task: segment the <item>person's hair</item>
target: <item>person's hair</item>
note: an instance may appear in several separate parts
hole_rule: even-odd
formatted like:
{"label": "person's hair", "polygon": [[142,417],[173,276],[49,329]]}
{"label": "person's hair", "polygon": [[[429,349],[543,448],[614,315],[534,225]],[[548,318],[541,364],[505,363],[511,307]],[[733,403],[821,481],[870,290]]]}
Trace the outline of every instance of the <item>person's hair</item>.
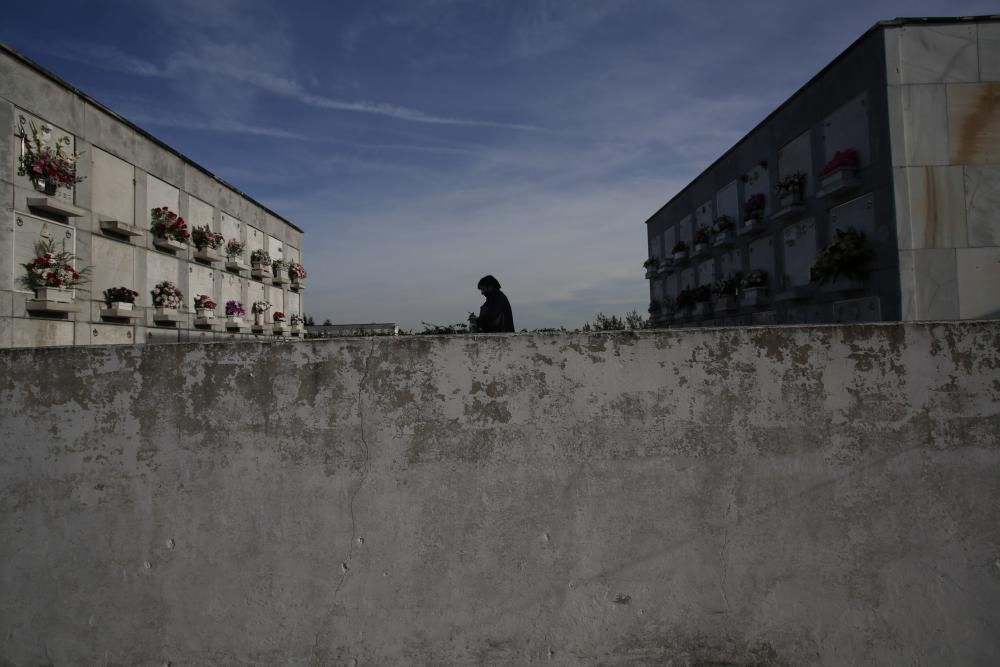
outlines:
{"label": "person's hair", "polygon": [[487,275],[480,279],[477,285],[477,289],[481,289],[485,286],[489,286],[496,290],[500,290],[501,286],[497,279],[491,275]]}

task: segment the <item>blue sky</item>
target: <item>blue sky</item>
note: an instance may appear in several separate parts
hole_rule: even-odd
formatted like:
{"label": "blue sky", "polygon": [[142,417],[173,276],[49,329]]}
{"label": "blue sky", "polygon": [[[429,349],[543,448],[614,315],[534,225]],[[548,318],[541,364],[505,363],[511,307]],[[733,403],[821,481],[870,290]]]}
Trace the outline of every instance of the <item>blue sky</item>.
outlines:
{"label": "blue sky", "polygon": [[643,275],[646,218],[880,18],[974,15],[997,12],[996,0],[821,2],[794,0],[668,2],[664,0],[411,0],[321,1],[209,0],[66,0],[31,4],[5,14],[1,39],[306,230],[307,313],[338,322],[394,321],[419,330],[420,322],[457,323],[482,302],[474,285],[484,273],[496,274],[512,301],[517,327],[577,326],[600,311],[619,314],[648,305],[648,287]]}

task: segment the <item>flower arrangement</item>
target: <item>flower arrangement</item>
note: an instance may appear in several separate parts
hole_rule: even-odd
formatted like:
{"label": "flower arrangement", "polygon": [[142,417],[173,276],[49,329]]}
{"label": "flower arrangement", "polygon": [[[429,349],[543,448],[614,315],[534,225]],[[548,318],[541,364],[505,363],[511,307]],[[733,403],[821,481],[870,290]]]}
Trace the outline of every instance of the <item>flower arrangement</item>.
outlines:
{"label": "flower arrangement", "polygon": [[192,228],[191,237],[193,243],[198,250],[203,250],[207,248],[213,249],[218,249],[223,246],[225,240],[222,234],[213,232],[207,224],[206,226]]}
{"label": "flower arrangement", "polygon": [[303,265],[297,262],[291,262],[289,265],[289,275],[292,279],[299,280],[305,279],[307,275]]}
{"label": "flower arrangement", "polygon": [[289,265],[287,261],[280,259],[274,259],[271,264],[272,272],[276,275],[281,275],[288,269]]}
{"label": "flower arrangement", "polygon": [[715,295],[720,297],[731,296],[735,296],[737,291],[737,283],[735,279],[731,277],[726,277],[718,280],[713,286],[712,290]]}
{"label": "flower arrangement", "polygon": [[187,243],[190,236],[187,226],[183,218],[171,211],[167,207],[151,208],[151,221],[150,230],[155,237],[163,239],[171,239],[178,242]]}
{"label": "flower arrangement", "polygon": [[25,274],[21,276],[20,283],[25,289],[34,290],[41,288],[61,288],[72,289],[87,283],[91,267],[87,267],[78,270],[74,265],[76,258],[73,253],[65,250],[57,251],[53,239],[41,239],[35,245],[36,258],[30,262],[24,264]]}
{"label": "flower arrangement", "polygon": [[702,285],[697,287],[693,291],[693,298],[696,303],[705,303],[711,300],[712,292],[711,288],[707,285]]}
{"label": "flower arrangement", "polygon": [[852,280],[861,280],[867,275],[869,262],[874,258],[874,252],[868,243],[865,235],[853,228],[849,228],[845,231],[837,229],[834,234],[834,240],[821,251],[816,262],[811,269],[811,281],[821,284],[836,280],[841,274]]}
{"label": "flower arrangement", "polygon": [[643,264],[643,268],[648,269],[655,267],[657,265],[657,261],[654,257],[650,257],[645,260]]}
{"label": "flower arrangement", "polygon": [[747,289],[763,287],[767,287],[768,283],[768,274],[762,270],[753,270],[748,274],[741,278],[739,282],[741,289]]}
{"label": "flower arrangement", "polygon": [[41,130],[31,121],[27,132],[24,127],[25,119],[21,117],[20,131],[16,136],[22,140],[23,150],[18,162],[18,175],[27,176],[37,184],[46,183],[46,192],[53,195],[57,187],[70,187],[84,180],[76,173],[76,165],[82,153],[64,152],[64,146],[68,147],[71,143],[70,137],[65,137],[55,142],[54,147],[45,145],[44,140],[45,131],[47,126],[43,125]]}
{"label": "flower arrangement", "polygon": [[151,293],[153,306],[160,308],[164,308],[179,309],[183,301],[183,294],[171,281],[162,281],[155,286]]}
{"label": "flower arrangement", "polygon": [[672,253],[683,253],[688,251],[688,245],[683,241],[679,241],[674,244],[672,249]]}
{"label": "flower arrangement", "polygon": [[305,322],[301,315],[295,314],[290,315],[290,325],[301,325]]}
{"label": "flower arrangement", "polygon": [[245,248],[245,244],[236,239],[230,239],[226,244],[225,248],[226,256],[232,259],[241,257]]}
{"label": "flower arrangement", "polygon": [[763,220],[766,203],[766,196],[762,193],[758,193],[751,196],[746,200],[744,208],[744,219],[748,221],[751,220]]}
{"label": "flower arrangement", "polygon": [[734,225],[733,220],[729,215],[722,215],[714,220],[710,228],[711,234],[716,235],[731,229]]}
{"label": "flower arrangement", "polygon": [[284,322],[286,318],[283,311],[274,311],[272,318],[274,322]]}
{"label": "flower arrangement", "polygon": [[225,312],[228,317],[243,317],[246,313],[243,304],[237,300],[228,300],[225,306]]}
{"label": "flower arrangement", "polygon": [[707,227],[700,227],[695,231],[693,241],[695,245],[709,244],[711,242],[711,238]]}
{"label": "flower arrangement", "polygon": [[856,168],[859,163],[859,157],[855,149],[844,149],[846,150],[836,152],[833,157],[824,167],[820,176],[826,176],[834,171],[843,168]]}
{"label": "flower arrangement", "polygon": [[139,293],[127,287],[122,286],[120,287],[114,287],[104,290],[103,295],[104,301],[107,307],[111,308],[113,303],[121,303],[134,304]]}
{"label": "flower arrangement", "polygon": [[787,176],[779,182],[777,189],[777,197],[781,198],[796,195],[800,196],[804,194],[806,175],[800,171]]}
{"label": "flower arrangement", "polygon": [[217,303],[208,295],[199,295],[194,298],[194,308],[197,310],[213,310],[217,307]]}
{"label": "flower arrangement", "polygon": [[262,314],[271,308],[271,303],[264,301],[255,301],[251,307],[251,312],[254,314]]}
{"label": "flower arrangement", "polygon": [[688,311],[693,309],[695,305],[694,290],[690,289],[682,289],[675,300],[675,305],[678,310]]}
{"label": "flower arrangement", "polygon": [[261,265],[268,267],[272,264],[272,260],[267,252],[261,249],[258,249],[251,252],[251,263]]}

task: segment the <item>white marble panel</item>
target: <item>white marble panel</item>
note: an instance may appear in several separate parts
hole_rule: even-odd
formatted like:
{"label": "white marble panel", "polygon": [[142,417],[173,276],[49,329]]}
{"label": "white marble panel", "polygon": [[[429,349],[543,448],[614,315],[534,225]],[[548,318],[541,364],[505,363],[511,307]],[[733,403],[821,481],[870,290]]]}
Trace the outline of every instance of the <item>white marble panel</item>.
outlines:
{"label": "white marble panel", "polygon": [[734,276],[743,271],[743,260],[742,262],[743,253],[741,249],[738,249],[722,254],[719,259],[719,267],[720,275],[724,277]]}
{"label": "white marble panel", "polygon": [[914,300],[917,319],[924,320],[952,320],[959,318],[959,299],[956,269],[956,251],[949,249],[923,249],[912,251],[914,283]]}
{"label": "white marble panel", "polygon": [[979,75],[979,80],[983,82],[1000,82],[1000,21],[991,23],[978,23]]}
{"label": "white marble panel", "polygon": [[791,175],[798,173],[806,174],[805,193],[810,193],[814,191],[815,187],[812,181],[812,161],[810,137],[810,132],[805,132],[787,144],[778,151],[778,182]]}
{"label": "white marble panel", "polygon": [[267,286],[265,288],[265,299],[272,304],[272,311],[283,311],[287,316],[288,312],[285,309],[284,295],[285,291],[279,287]]}
{"label": "white marble panel", "polygon": [[681,289],[689,289],[697,286],[695,271],[694,267],[687,267],[680,272],[680,283]]}
{"label": "white marble panel", "polygon": [[665,289],[664,297],[673,301],[679,292],[678,283],[678,278],[676,274],[668,275],[664,281]]}
{"label": "white marble panel", "polygon": [[830,209],[829,219],[830,223],[830,236],[833,237],[833,230],[838,229],[845,231],[852,228],[865,234],[869,240],[875,240],[874,198],[872,194],[867,194]]}
{"label": "white marble panel", "polygon": [[302,256],[299,249],[287,244],[283,246],[284,255],[285,253],[284,259],[288,262],[302,262],[301,258]]}
{"label": "white marble panel", "polygon": [[74,322],[36,319],[14,319],[9,321],[11,325],[11,347],[19,347],[71,346],[74,341]]}
{"label": "white marble panel", "polygon": [[265,234],[260,230],[250,225],[246,225],[246,245],[246,257],[249,258],[254,250],[260,250],[264,249],[265,241]]}
{"label": "white marble panel", "polygon": [[680,221],[677,226],[678,232],[678,241],[684,241],[690,248],[693,240],[693,225],[692,216],[688,215]]}
{"label": "white marble panel", "polygon": [[973,247],[1000,246],[1000,166],[969,166],[964,168],[965,198],[968,245]]}
{"label": "white marble panel", "polygon": [[858,154],[859,162],[862,167],[869,165],[871,156],[869,136],[869,102],[867,93],[862,93],[830,114],[823,122],[824,161],[829,162],[837,152],[853,148]]}
{"label": "white marble panel", "polygon": [[957,254],[958,293],[959,313],[961,319],[1000,319],[1000,248],[980,248],[958,249]]}
{"label": "white marble panel", "polygon": [[697,207],[693,214],[694,229],[697,229],[710,226],[715,218],[715,214],[712,201],[710,200]]}
{"label": "white marble panel", "polygon": [[947,86],[947,115],[951,164],[959,165],[970,164],[1000,164],[1000,82],[969,84],[951,84]]}
{"label": "white marble panel", "polygon": [[266,248],[272,259],[284,259],[283,243],[276,237],[268,235],[266,238]]}
{"label": "white marble panel", "polygon": [[90,186],[92,195],[92,211],[106,218],[130,224],[134,222],[134,206],[135,190],[133,165],[93,146],[91,150],[92,170]]}
{"label": "white marble panel", "polygon": [[80,345],[116,345],[133,343],[133,327],[129,326],[91,323],[78,321],[75,325],[75,344]]}
{"label": "white marble panel", "polygon": [[234,300],[243,302],[249,316],[250,302],[244,302],[243,292],[245,281],[230,273],[220,274],[221,280],[219,306],[220,314],[224,315],[225,311],[225,304],[230,300]]}
{"label": "white marble panel", "polygon": [[707,259],[707,260],[700,262],[697,267],[698,285],[712,285],[715,281],[715,259]]}
{"label": "white marble panel", "polygon": [[240,220],[222,211],[221,216],[221,232],[227,240],[234,239],[243,240],[242,231],[242,224]]}
{"label": "white marble panel", "polygon": [[898,72],[899,82],[903,84],[918,84],[948,82],[973,82],[977,80],[979,67],[975,24],[960,25],[904,26],[897,30]]}
{"label": "white marble panel", "polygon": [[[110,288],[123,286],[140,292],[135,280],[134,257],[137,248],[130,244],[115,241],[95,235],[92,238],[92,250],[95,261],[92,279],[92,292],[95,298],[102,298],[103,291]],[[148,303],[147,296],[140,293],[137,302],[142,303]]]}
{"label": "white marble panel", "polygon": [[950,163],[948,126],[948,103],[946,86],[941,84],[890,86],[888,90],[892,160],[894,166],[946,165]]}
{"label": "white marble panel", "polygon": [[[169,281],[183,290],[180,280],[180,270],[182,263],[172,256],[160,253],[148,251],[141,251],[145,253],[146,271],[146,284],[144,289],[137,289],[140,293],[139,300],[147,304],[151,304],[151,292],[154,286],[163,281]],[[188,298],[188,294],[184,294],[184,300]]]}
{"label": "white marble panel", "polygon": [[285,297],[286,315],[297,314],[301,316],[303,313],[301,306],[301,298],[299,294],[294,292],[287,292]]}
{"label": "white marble panel", "polygon": [[[188,287],[190,294],[185,295],[189,309],[194,307],[194,298],[199,295],[207,295],[211,297],[215,300],[215,272],[209,267],[196,264],[188,264],[189,276],[189,280]],[[219,308],[218,313],[225,312]]]}
{"label": "white marble panel", "polygon": [[[76,252],[76,231],[74,227],[16,212],[15,217],[13,236],[13,252],[14,286],[16,291],[28,291],[19,288],[19,279],[24,272],[23,265],[35,259],[35,244],[42,239],[49,239],[54,242],[57,249]],[[84,268],[81,264],[78,269]]]}
{"label": "white marble panel", "polygon": [[739,220],[740,210],[741,207],[738,195],[738,182],[734,180],[718,192],[716,196],[716,205],[717,217],[727,215],[735,221]]}
{"label": "white marble panel", "polygon": [[963,247],[967,246],[965,187],[962,167],[912,167],[893,170],[896,179],[896,219],[900,248],[906,249]]}
{"label": "white marble panel", "polygon": [[190,195],[188,201],[188,208],[187,221],[189,228],[209,226],[214,232],[213,220],[214,208],[208,204]]}
{"label": "white marble panel", "polygon": [[179,192],[177,188],[147,173],[146,178],[147,194],[147,206],[145,226],[148,228],[151,221],[151,210],[154,208],[166,207],[176,213],[179,209]]}
{"label": "white marble panel", "polygon": [[[810,270],[814,264],[817,256],[816,226],[814,220],[809,219],[784,227],[782,241],[782,248],[784,263],[784,275],[783,280],[775,280],[772,284],[777,287],[784,288],[809,285],[810,281]],[[769,275],[774,275],[773,259],[769,265],[764,263],[751,254],[750,269],[755,270],[762,269],[767,271]],[[750,252],[753,253],[753,245]]]}

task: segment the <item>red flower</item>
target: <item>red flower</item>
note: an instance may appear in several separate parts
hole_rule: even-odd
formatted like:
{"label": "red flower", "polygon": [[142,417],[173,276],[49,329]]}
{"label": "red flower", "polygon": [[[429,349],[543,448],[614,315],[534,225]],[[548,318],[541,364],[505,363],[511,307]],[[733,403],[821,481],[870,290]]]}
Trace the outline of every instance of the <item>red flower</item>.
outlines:
{"label": "red flower", "polygon": [[177,216],[174,212],[170,211],[167,212],[167,217],[172,220],[176,218]]}

